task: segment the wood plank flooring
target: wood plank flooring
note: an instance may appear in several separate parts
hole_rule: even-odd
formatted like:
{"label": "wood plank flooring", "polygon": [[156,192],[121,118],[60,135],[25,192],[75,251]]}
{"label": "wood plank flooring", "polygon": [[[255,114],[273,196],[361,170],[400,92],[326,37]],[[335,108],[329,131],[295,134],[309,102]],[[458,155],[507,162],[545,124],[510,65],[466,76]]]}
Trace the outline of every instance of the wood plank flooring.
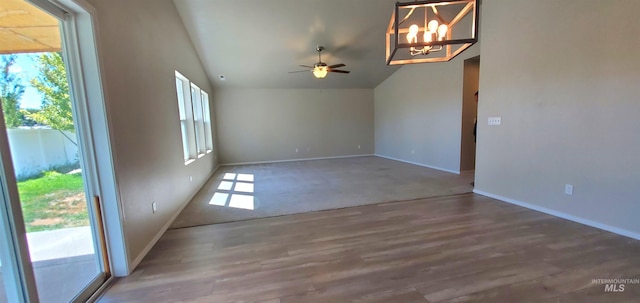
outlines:
{"label": "wood plank flooring", "polygon": [[363,206],[343,209],[172,230],[168,231],[132,275],[118,280],[98,302],[180,302],[329,303],[352,302],[368,303],[503,302],[640,302],[640,284],[626,284],[623,292],[605,292],[605,285],[592,284],[592,279],[605,278],[640,279],[640,241],[613,234],[474,194],[463,195]]}

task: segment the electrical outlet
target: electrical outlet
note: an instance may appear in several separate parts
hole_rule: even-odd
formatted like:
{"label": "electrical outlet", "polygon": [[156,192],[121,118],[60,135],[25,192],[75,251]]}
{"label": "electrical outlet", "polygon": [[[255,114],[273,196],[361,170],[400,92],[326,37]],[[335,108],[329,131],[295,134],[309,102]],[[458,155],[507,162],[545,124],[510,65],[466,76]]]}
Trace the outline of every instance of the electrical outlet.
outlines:
{"label": "electrical outlet", "polygon": [[415,154],[415,150],[413,148],[411,151],[412,154]]}
{"label": "electrical outlet", "polygon": [[298,147],[297,149],[296,147],[295,152],[298,153],[299,151]]}
{"label": "electrical outlet", "polygon": [[569,184],[565,184],[565,194],[568,195],[573,195],[573,185]]}
{"label": "electrical outlet", "polygon": [[189,176],[189,181],[192,182],[193,181],[192,176]]}
{"label": "electrical outlet", "polygon": [[154,200],[152,203],[152,212],[155,213],[157,212],[157,204]]}
{"label": "electrical outlet", "polygon": [[488,125],[501,125],[501,117],[489,117],[488,120]]}
{"label": "electrical outlet", "polygon": [[361,149],[361,145],[359,145],[357,147],[359,151]]}

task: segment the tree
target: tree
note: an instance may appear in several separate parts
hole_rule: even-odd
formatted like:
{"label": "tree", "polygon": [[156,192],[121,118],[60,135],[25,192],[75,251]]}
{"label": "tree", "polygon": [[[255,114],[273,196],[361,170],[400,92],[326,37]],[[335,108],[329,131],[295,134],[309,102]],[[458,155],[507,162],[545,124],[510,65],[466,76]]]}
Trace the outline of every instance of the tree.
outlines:
{"label": "tree", "polygon": [[16,59],[16,55],[10,54],[12,55],[2,55],[0,69],[0,97],[6,125],[9,128],[14,128],[22,125],[22,114],[20,111],[20,100],[26,88],[21,83],[21,79],[11,72],[11,68],[15,63]]}
{"label": "tree", "polygon": [[37,60],[39,67],[39,76],[31,80],[31,84],[43,95],[41,111],[33,113],[27,114],[29,118],[41,124],[47,125],[54,129],[70,131],[74,131],[73,119],[69,92],[69,88],[65,66],[60,53],[46,53],[39,56]]}
{"label": "tree", "polygon": [[22,126],[25,126],[32,127],[38,124],[38,122],[29,117],[40,110],[40,109],[27,108],[25,109],[20,109],[20,113]]}

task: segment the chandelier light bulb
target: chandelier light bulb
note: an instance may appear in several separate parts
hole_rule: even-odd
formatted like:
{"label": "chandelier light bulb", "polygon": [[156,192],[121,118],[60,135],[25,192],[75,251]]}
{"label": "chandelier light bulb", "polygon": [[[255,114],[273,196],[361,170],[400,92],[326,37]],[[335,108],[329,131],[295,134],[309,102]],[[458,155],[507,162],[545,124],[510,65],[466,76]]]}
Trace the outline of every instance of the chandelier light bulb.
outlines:
{"label": "chandelier light bulb", "polygon": [[448,26],[444,24],[440,24],[442,25],[439,25],[437,31],[438,29],[438,35],[440,40],[442,40],[446,35],[448,30]]}
{"label": "chandelier light bulb", "polygon": [[408,44],[409,43],[415,43],[417,39],[417,35],[419,31],[419,27],[415,24],[414,24],[409,27],[409,32],[407,35]]}
{"label": "chandelier light bulb", "polygon": [[425,31],[424,36],[424,42],[431,42],[433,41],[432,36],[433,33],[430,31]]}
{"label": "chandelier light bulb", "polygon": [[438,30],[438,26],[439,24],[437,20],[431,20],[428,24],[428,30],[433,33],[434,33]]}

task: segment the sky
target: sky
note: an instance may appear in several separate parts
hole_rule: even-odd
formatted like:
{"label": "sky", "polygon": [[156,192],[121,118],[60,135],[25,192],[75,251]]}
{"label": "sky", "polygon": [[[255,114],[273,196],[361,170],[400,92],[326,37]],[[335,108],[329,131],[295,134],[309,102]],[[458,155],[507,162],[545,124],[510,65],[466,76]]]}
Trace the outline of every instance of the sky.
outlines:
{"label": "sky", "polygon": [[41,95],[35,88],[31,86],[30,81],[33,78],[37,77],[38,73],[37,64],[35,59],[41,54],[39,53],[33,53],[29,54],[16,54],[16,63],[11,67],[10,72],[15,73],[22,80],[21,84],[25,86],[25,92],[20,101],[20,108],[26,109],[27,108],[33,108],[37,109],[41,107]]}

